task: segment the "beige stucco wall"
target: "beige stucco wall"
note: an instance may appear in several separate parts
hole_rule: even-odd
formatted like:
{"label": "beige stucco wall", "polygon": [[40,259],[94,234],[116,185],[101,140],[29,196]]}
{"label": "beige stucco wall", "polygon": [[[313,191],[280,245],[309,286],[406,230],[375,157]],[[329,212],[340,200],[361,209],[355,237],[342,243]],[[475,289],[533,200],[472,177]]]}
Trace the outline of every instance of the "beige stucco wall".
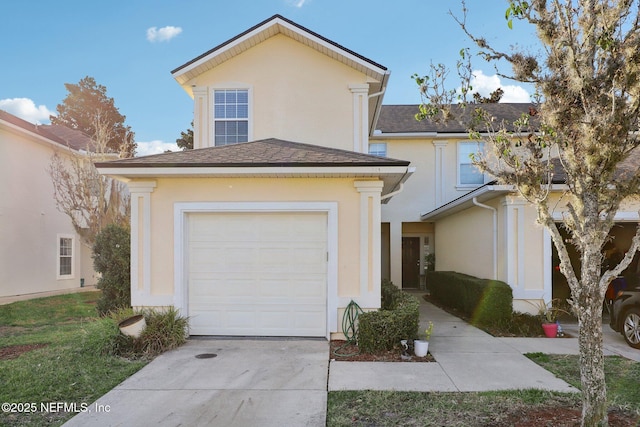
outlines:
{"label": "beige stucco wall", "polygon": [[[248,88],[250,92],[250,140],[276,138],[349,150],[353,150],[354,126],[353,95],[349,88],[349,84],[363,84],[368,82],[368,76],[286,36],[280,34],[266,40],[250,49],[189,81],[184,86],[188,92],[192,86],[207,87],[209,96],[207,116],[212,117],[211,92],[214,88]],[[214,126],[211,119],[208,126]]]}
{"label": "beige stucco wall", "polygon": [[[137,270],[138,286],[133,292],[142,292],[145,280],[143,267],[145,256],[150,258],[150,291],[148,299],[141,296],[142,306],[154,306],[154,296],[173,298],[177,285],[174,281],[176,248],[179,243],[174,241],[174,207],[176,203],[203,202],[329,202],[337,202],[337,295],[328,295],[336,303],[338,311],[329,314],[334,316],[339,330],[341,322],[337,317],[341,307],[345,307],[352,298],[358,301],[367,292],[366,303],[359,302],[364,309],[379,307],[379,283],[373,283],[373,277],[379,278],[380,264],[373,237],[379,238],[379,222],[375,224],[376,208],[379,214],[379,205],[369,199],[363,203],[363,194],[359,192],[354,184],[362,181],[351,178],[161,178],[154,181],[156,186],[150,196],[150,237],[149,254],[144,253],[145,212],[141,209],[137,218],[133,216],[132,221],[137,222],[140,233],[132,235],[132,239],[138,239],[140,252],[137,256],[141,267]],[[363,284],[361,277],[361,254],[365,251],[369,282]],[[372,222],[366,226],[370,238],[364,237],[360,222],[363,217]],[[143,203],[134,194],[134,203]],[[377,295],[374,303],[371,299],[371,295]],[[366,242],[363,250],[363,236]]]}
{"label": "beige stucco wall", "polygon": [[[26,294],[80,287],[82,258],[80,240],[74,231],[68,218],[63,214],[57,211],[53,197],[53,187],[47,169],[54,151],[50,144],[36,139],[22,132],[7,128],[0,124],[0,243],[0,297]],[[58,247],[58,234],[75,235],[75,247],[76,253],[73,278],[58,280],[56,263]]]}
{"label": "beige stucco wall", "polygon": [[472,207],[454,215],[445,218],[436,222],[435,226],[436,270],[441,271],[455,271],[483,278],[493,278],[493,216],[490,210],[477,207]]}

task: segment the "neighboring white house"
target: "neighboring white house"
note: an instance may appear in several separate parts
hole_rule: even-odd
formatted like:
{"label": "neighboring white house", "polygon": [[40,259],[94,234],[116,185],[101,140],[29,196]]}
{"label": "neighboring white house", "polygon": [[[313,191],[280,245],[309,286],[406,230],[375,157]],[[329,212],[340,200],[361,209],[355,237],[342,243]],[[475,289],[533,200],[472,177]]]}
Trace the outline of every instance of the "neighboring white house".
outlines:
{"label": "neighboring white house", "polygon": [[84,134],[64,127],[51,125],[34,125],[0,109],[0,243],[0,297],[20,295],[77,288],[95,285],[96,280],[91,257],[91,249],[82,244],[68,217],[56,209],[51,178],[48,171],[53,153],[64,155],[84,149],[91,140]]}

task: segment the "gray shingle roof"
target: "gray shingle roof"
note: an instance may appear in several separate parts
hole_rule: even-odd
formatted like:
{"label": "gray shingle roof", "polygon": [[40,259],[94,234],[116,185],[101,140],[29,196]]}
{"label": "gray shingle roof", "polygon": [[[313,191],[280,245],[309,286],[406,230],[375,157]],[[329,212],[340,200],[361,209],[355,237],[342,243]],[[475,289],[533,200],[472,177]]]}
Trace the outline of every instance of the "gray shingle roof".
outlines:
{"label": "gray shingle roof", "polygon": [[124,159],[96,164],[98,168],[153,167],[264,167],[283,166],[298,167],[313,166],[317,167],[346,166],[408,166],[410,162],[406,161],[386,158],[343,150],[271,138],[267,139],[244,143],[167,153]]}
{"label": "gray shingle roof", "polygon": [[[450,133],[466,133],[468,129],[456,121],[451,121],[447,123],[436,123],[430,120],[417,121],[415,117],[419,110],[417,105],[383,105],[379,117],[376,128],[384,133],[423,133],[427,132]],[[528,113],[530,108],[534,108],[534,104],[528,103],[499,103],[497,104],[482,104],[481,107],[494,116],[498,122],[505,120],[508,122],[512,122],[518,118],[523,113]],[[474,108],[468,108],[464,111],[463,115],[468,117],[472,112]],[[459,108],[457,105],[453,108]]]}
{"label": "gray shingle roof", "polygon": [[79,131],[58,125],[35,125],[3,110],[0,110],[0,119],[10,123],[23,129],[38,135],[58,144],[77,150],[89,150],[92,146],[92,141],[90,137]]}

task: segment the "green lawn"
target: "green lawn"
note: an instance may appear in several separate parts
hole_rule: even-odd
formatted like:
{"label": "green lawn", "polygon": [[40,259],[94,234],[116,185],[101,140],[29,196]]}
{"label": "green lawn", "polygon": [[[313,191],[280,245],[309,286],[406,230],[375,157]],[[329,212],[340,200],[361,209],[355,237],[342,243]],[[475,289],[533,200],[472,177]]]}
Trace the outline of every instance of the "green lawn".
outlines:
{"label": "green lawn", "polygon": [[[0,355],[10,346],[40,344],[45,346],[22,354],[17,358],[0,360],[0,402],[20,404],[35,404],[37,411],[29,413],[24,411],[0,413],[0,425],[14,426],[23,425],[59,425],[71,417],[74,413],[52,413],[40,411],[40,405],[52,402],[64,402],[80,406],[94,401],[145,365],[144,361],[131,361],[118,357],[102,355],[96,348],[95,324],[99,323],[94,306],[100,292],[85,292],[24,301],[0,306]],[[14,405],[13,410],[21,409]]]}
{"label": "green lawn", "polygon": [[[327,426],[447,426],[454,427],[510,425],[513,419],[526,414],[540,412],[554,414],[571,407],[578,415],[581,407],[580,394],[567,394],[534,390],[473,393],[433,393],[378,391],[348,391],[330,392],[328,397]],[[640,424],[640,363],[610,355],[606,360],[606,370],[610,411],[622,414]],[[536,354],[527,355],[534,361],[576,387],[580,387],[578,356]]]}

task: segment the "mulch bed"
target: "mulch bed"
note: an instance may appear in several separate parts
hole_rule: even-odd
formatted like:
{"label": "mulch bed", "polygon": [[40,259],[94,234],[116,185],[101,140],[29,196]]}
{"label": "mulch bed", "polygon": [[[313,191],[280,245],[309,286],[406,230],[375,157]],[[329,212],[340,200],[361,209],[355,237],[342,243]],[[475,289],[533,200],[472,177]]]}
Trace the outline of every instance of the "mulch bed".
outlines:
{"label": "mulch bed", "polygon": [[[548,426],[559,427],[579,427],[581,424],[581,408],[549,406],[547,407],[521,408],[514,411],[504,418],[494,424],[488,424],[487,427],[498,427],[507,426],[530,427]],[[632,427],[637,426],[640,420],[636,415],[615,410],[610,410],[608,414],[609,427]]]}
{"label": "mulch bed", "polygon": [[28,345],[17,345],[2,347],[0,347],[0,360],[7,360],[14,359],[27,352],[31,351],[48,346],[48,344],[30,344]]}
{"label": "mulch bed", "polygon": [[[345,346],[346,341],[342,340],[331,340],[329,358],[338,361],[354,361],[383,362],[435,362],[433,356],[429,353],[424,357],[418,357],[412,354],[410,360],[404,360],[401,355],[401,352],[399,348],[394,350],[381,352],[373,354],[359,353],[359,349],[357,345],[350,344]],[[338,354],[335,353],[337,350]]]}

